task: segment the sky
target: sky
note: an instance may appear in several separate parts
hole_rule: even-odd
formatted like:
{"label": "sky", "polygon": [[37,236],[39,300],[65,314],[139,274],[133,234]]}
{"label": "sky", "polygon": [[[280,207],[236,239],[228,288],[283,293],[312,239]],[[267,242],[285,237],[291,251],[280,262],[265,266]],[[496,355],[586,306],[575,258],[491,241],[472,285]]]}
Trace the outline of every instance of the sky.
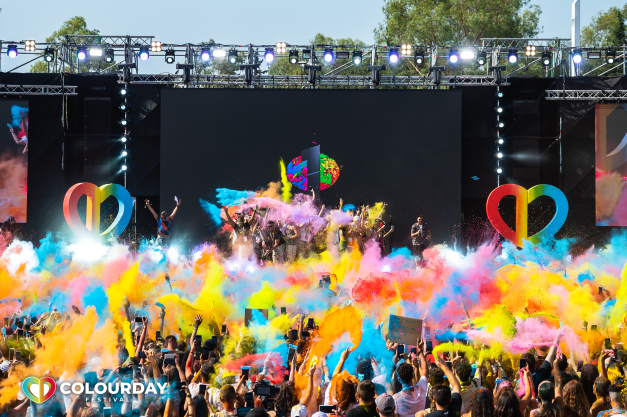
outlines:
{"label": "sky", "polygon": [[[3,42],[33,39],[42,42],[66,20],[77,15],[85,17],[89,28],[99,29],[102,35],[125,35],[152,36],[165,43],[198,43],[212,39],[219,43],[232,44],[274,44],[281,41],[293,44],[307,43],[317,32],[335,38],[349,37],[361,40],[369,44],[374,41],[373,30],[383,19],[382,7],[385,0],[318,0],[314,3],[295,0],[243,0],[191,2],[179,3],[162,0],[143,1],[111,0],[101,3],[82,0],[64,0],[60,3],[51,3],[47,0],[29,0],[26,7],[23,2],[0,2],[0,38]],[[570,38],[572,0],[532,0],[530,4],[538,4],[542,9],[540,24],[544,30],[538,37],[555,37]],[[627,0],[581,0],[581,27],[585,26],[593,15],[612,6],[623,6]],[[169,70],[174,66],[166,67],[161,56],[159,60],[151,59],[140,67],[140,73],[155,73]],[[23,54],[9,61],[3,49],[0,65],[0,70],[7,71],[33,58]],[[30,65],[25,65],[16,72],[27,71]]]}

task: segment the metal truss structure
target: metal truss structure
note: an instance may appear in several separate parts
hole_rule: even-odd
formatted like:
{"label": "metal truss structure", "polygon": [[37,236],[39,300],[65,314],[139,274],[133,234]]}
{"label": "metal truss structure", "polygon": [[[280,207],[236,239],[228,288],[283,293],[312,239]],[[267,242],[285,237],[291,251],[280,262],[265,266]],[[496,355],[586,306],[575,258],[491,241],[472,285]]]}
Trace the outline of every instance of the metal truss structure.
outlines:
{"label": "metal truss structure", "polygon": [[72,96],[77,95],[77,86],[44,85],[0,85],[0,95],[57,95]]}
{"label": "metal truss structure", "polygon": [[622,101],[627,101],[627,90],[547,90],[546,100],[573,100],[596,101],[611,101],[615,100]]}

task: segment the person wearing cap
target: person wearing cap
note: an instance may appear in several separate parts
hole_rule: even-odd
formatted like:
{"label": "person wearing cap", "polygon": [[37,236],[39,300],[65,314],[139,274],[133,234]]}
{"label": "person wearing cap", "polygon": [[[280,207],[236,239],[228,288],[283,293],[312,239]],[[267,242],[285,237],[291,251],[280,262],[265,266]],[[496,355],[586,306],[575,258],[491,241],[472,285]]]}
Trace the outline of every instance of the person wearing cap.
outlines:
{"label": "person wearing cap", "polygon": [[378,414],[382,417],[397,417],[396,410],[395,401],[393,397],[387,394],[383,394],[378,396],[375,400],[376,407]]}

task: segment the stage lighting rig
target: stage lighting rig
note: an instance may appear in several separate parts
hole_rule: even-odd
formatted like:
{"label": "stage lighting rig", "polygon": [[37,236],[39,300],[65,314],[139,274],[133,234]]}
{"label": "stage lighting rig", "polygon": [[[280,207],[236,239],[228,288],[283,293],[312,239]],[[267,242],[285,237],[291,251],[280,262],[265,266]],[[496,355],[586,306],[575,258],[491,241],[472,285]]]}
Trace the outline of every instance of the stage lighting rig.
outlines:
{"label": "stage lighting rig", "polygon": [[455,49],[451,49],[449,53],[449,61],[451,64],[455,64],[458,63],[459,59],[458,51]]}
{"label": "stage lighting rig", "polygon": [[193,68],[193,64],[183,64],[177,63],[176,65],[176,69],[183,69],[183,82],[186,84],[190,82],[191,78],[191,72]]}
{"label": "stage lighting rig", "polygon": [[213,57],[218,58],[225,58],[227,55],[227,51],[223,49],[218,49],[213,51]]}
{"label": "stage lighting rig", "polygon": [[504,128],[504,122],[502,121],[498,121],[497,124],[497,128],[500,129]]}
{"label": "stage lighting rig", "polygon": [[500,99],[504,97],[504,92],[501,90],[500,90],[495,93],[495,97],[498,99]]}
{"label": "stage lighting rig", "polygon": [[497,138],[496,143],[497,146],[502,146],[504,143],[505,142],[503,138]]}
{"label": "stage lighting rig", "polygon": [[504,66],[488,66],[488,71],[492,72],[495,80],[495,84],[500,85],[502,81],[502,72],[507,68]]}
{"label": "stage lighting rig", "polygon": [[127,142],[127,138],[128,137],[124,136],[120,139],[122,143],[126,143]]}
{"label": "stage lighting rig", "polygon": [[310,49],[303,49],[302,52],[302,58],[305,60],[310,60],[312,55]]}
{"label": "stage lighting rig", "polygon": [[414,59],[416,65],[420,66],[424,64],[425,55],[423,50],[417,50],[415,54]]}
{"label": "stage lighting rig", "polygon": [[396,48],[391,48],[389,52],[389,56],[388,57],[389,61],[391,64],[395,64],[398,63],[399,59],[399,56]]}
{"label": "stage lighting rig", "polygon": [[167,49],[165,53],[165,62],[168,64],[173,64],[175,61],[175,53],[173,49]]}
{"label": "stage lighting rig", "polygon": [[287,45],[285,42],[278,42],[276,45],[276,52],[279,54],[285,54]]}
{"label": "stage lighting rig", "polygon": [[528,45],[526,48],[526,55],[529,56],[535,56],[536,54],[536,46],[534,45]]}
{"label": "stage lighting rig", "polygon": [[77,48],[77,59],[83,61],[81,60],[85,60],[87,57],[87,52],[85,47],[81,46]]}
{"label": "stage lighting rig", "polygon": [[18,54],[17,47],[17,45],[13,44],[9,44],[7,47],[7,56],[10,58],[16,58]]}
{"label": "stage lighting rig", "polygon": [[[126,64],[118,64],[118,68],[120,68],[123,72],[123,82],[125,83],[129,83],[130,81],[130,77],[131,69],[136,69],[138,64],[134,63],[128,63]],[[128,94],[128,91],[125,86],[123,89],[126,92],[122,95]]]}
{"label": "stage lighting rig", "polygon": [[608,64],[612,64],[615,62],[616,58],[616,52],[614,51],[608,51],[610,50],[606,51],[606,61]]}
{"label": "stage lighting rig", "polygon": [[505,155],[501,152],[497,152],[495,155],[496,158],[498,159],[502,159],[504,156]]}
{"label": "stage lighting rig", "polygon": [[597,51],[588,51],[587,54],[587,59],[600,59],[601,57],[601,52]]}
{"label": "stage lighting rig", "polygon": [[265,48],[264,59],[267,63],[272,63],[274,60],[275,56],[273,48]]}
{"label": "stage lighting rig", "polygon": [[210,60],[211,58],[211,52],[210,48],[207,48],[205,47],[201,49],[201,53],[200,56],[202,61],[206,62]]}
{"label": "stage lighting rig", "polygon": [[495,167],[495,172],[500,175],[501,174],[503,173],[503,168],[501,167],[497,167],[496,169]]}
{"label": "stage lighting rig", "polygon": [[130,105],[126,103],[122,103],[119,107],[120,110],[124,112],[129,112],[130,110]]}
{"label": "stage lighting rig", "polygon": [[581,64],[581,63],[583,59],[581,50],[577,49],[574,49],[572,55],[572,59],[573,63],[577,65]]}
{"label": "stage lighting rig", "polygon": [[128,152],[127,150],[123,150],[121,153],[121,157],[126,157],[128,156]]}
{"label": "stage lighting rig", "polygon": [[403,44],[401,48],[402,54],[402,55],[407,56],[411,56],[412,52],[412,46],[409,44]]}
{"label": "stage lighting rig", "polygon": [[354,65],[359,65],[362,63],[363,55],[362,51],[353,51],[353,54],[352,61]]}
{"label": "stage lighting rig", "polygon": [[122,165],[121,169],[123,170],[121,171],[127,171],[128,168],[126,164]]}
{"label": "stage lighting rig", "polygon": [[337,51],[336,56],[337,59],[349,59],[350,57],[350,52],[346,51]]}
{"label": "stage lighting rig", "polygon": [[541,57],[542,63],[545,67],[549,67],[551,65],[551,61],[552,57],[550,52],[543,52]]}
{"label": "stage lighting rig", "polygon": [[516,64],[518,61],[518,53],[516,49],[510,49],[508,55],[508,62],[511,64]]}
{"label": "stage lighting rig", "polygon": [[25,48],[24,46],[25,51],[30,52],[34,52],[36,47],[36,44],[34,40],[26,40],[25,43]]}
{"label": "stage lighting rig", "polygon": [[44,61],[48,63],[53,62],[55,57],[55,52],[54,48],[48,47],[46,49],[45,47],[43,58],[44,56]]}
{"label": "stage lighting rig", "polygon": [[441,82],[441,73],[446,70],[446,66],[434,66],[429,68],[429,76],[432,72],[433,74],[433,82],[435,86],[439,86]]}
{"label": "stage lighting rig", "polygon": [[503,113],[504,109],[501,105],[497,105],[497,107],[495,109],[496,113],[500,115],[501,114]]}
{"label": "stage lighting rig", "polygon": [[232,64],[235,64],[237,61],[238,55],[237,50],[232,49],[232,50],[229,51],[228,56],[228,62]]}
{"label": "stage lighting rig", "polygon": [[479,51],[477,54],[477,64],[480,66],[482,66],[486,64],[487,60],[487,55],[485,51]]}
{"label": "stage lighting rig", "polygon": [[106,63],[112,63],[115,61],[115,57],[114,50],[111,48],[107,48],[104,52],[104,59]]}
{"label": "stage lighting rig", "polygon": [[323,58],[326,63],[330,63],[333,61],[334,57],[333,50],[330,48],[328,48],[324,50]]}
{"label": "stage lighting rig", "polygon": [[145,61],[149,59],[149,52],[147,47],[143,46],[141,48],[140,46],[139,58],[143,61]]}
{"label": "stage lighting rig", "polygon": [[101,57],[103,54],[103,52],[101,48],[95,47],[91,47],[89,50],[89,55],[93,57]]}
{"label": "stage lighting rig", "polygon": [[292,64],[297,64],[299,55],[298,50],[291,50],[289,53],[289,62]]}
{"label": "stage lighting rig", "polygon": [[162,50],[162,45],[160,41],[152,41],[151,44],[151,51],[154,52],[161,52]]}

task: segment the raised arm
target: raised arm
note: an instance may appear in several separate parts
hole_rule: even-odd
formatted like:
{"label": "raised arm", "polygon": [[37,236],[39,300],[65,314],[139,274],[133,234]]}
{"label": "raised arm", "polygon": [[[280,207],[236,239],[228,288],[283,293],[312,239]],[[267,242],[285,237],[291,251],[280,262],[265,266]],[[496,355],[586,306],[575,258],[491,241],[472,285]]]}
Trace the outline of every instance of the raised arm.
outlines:
{"label": "raised arm", "polygon": [[353,350],[349,345],[346,350],[342,352],[340,359],[333,373],[332,377],[334,377],[340,373],[342,372],[345,363],[349,355],[352,351]]}
{"label": "raised arm", "polygon": [[438,356],[435,357],[436,364],[445,374],[452,388],[452,392],[460,394],[461,392],[461,387],[459,382],[457,378],[442,359]]}
{"label": "raised arm", "polygon": [[300,399],[300,403],[306,406],[308,405],[312,397],[314,385],[313,380],[314,373],[317,365],[313,364],[310,366],[308,374],[306,374],[307,380],[307,386],[302,395]]}
{"label": "raised arm", "polygon": [[177,213],[182,200],[180,198],[177,202],[176,206],[171,215],[170,214],[170,219],[173,219]]}
{"label": "raised arm", "polygon": [[157,219],[158,221],[158,216],[157,214],[152,207],[149,200],[145,200],[145,202],[150,211],[153,215],[156,221]]}
{"label": "raised arm", "polygon": [[561,325],[559,330],[558,331],[554,341],[554,345],[552,346],[551,347],[547,355],[545,360],[552,364],[555,359],[555,357],[557,350],[557,346],[558,346],[562,336]]}
{"label": "raised arm", "polygon": [[598,359],[599,369],[601,376],[607,379],[608,379],[608,377],[607,368],[605,364],[605,360],[607,359],[608,355],[607,353],[603,352],[599,357]]}
{"label": "raised arm", "polygon": [[553,362],[554,376],[555,394],[555,398],[554,400],[561,409],[562,406],[562,384],[561,373],[559,369],[559,364],[561,360],[560,358],[556,358]]}
{"label": "raised arm", "polygon": [[225,214],[227,224],[228,224],[235,229],[236,229],[236,224],[232,219],[228,212],[228,208],[227,206],[223,206],[223,210]]}
{"label": "raised arm", "polygon": [[325,207],[324,203],[321,207],[321,208],[318,214],[318,217],[321,217],[323,212],[325,208]]}
{"label": "raised arm", "polygon": [[[426,355],[426,345],[424,339],[418,339],[417,344],[418,357],[420,361],[420,376],[425,376],[429,380],[429,372],[427,364]],[[418,381],[420,377],[416,376],[416,384]]]}
{"label": "raised arm", "polygon": [[523,398],[519,402],[520,410],[524,413],[528,406],[529,402],[531,398],[531,386],[533,383],[531,379],[529,370],[528,367],[523,370],[523,375],[525,386],[525,394]]}

